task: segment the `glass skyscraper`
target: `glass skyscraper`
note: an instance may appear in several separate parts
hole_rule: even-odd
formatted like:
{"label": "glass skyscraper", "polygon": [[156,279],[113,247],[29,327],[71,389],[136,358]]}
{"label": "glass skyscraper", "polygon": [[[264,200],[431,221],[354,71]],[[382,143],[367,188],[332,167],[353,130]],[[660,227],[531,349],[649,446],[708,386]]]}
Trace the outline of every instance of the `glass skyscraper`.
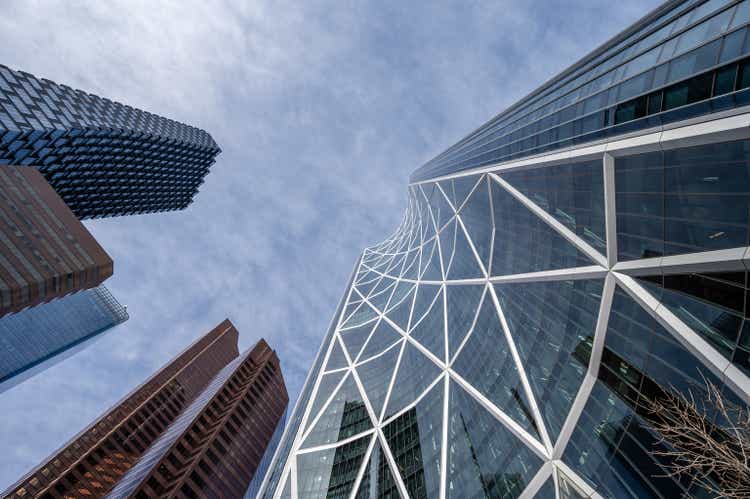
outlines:
{"label": "glass skyscraper", "polygon": [[750,0],[669,1],[416,171],[408,187],[409,203],[402,225],[387,240],[364,250],[303,388],[260,494],[263,498],[382,497],[443,498],[516,497],[699,497],[704,493],[694,475],[670,475],[672,460],[662,453],[680,445],[655,430],[662,417],[648,408],[679,393],[695,401],[711,435],[724,435],[732,423],[717,415],[706,390],[709,382],[720,388],[725,402],[742,406],[750,401],[750,305],[747,264],[750,253],[750,81]]}
{"label": "glass skyscraper", "polygon": [[35,375],[51,365],[57,363],[75,353],[105,332],[128,319],[127,312],[103,285],[98,287],[77,292],[38,306],[0,318],[0,393]]}
{"label": "glass skyscraper", "polygon": [[205,131],[125,105],[0,65],[0,165],[29,165],[38,169],[79,219],[115,216],[184,209],[192,200],[220,149],[211,136]]}

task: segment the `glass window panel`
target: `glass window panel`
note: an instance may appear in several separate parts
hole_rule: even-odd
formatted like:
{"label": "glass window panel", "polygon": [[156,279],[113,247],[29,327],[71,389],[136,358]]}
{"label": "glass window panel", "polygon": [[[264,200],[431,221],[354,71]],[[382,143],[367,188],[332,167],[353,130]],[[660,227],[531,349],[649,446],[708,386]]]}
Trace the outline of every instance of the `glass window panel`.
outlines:
{"label": "glass window panel", "polygon": [[361,361],[383,352],[389,347],[402,338],[404,337],[396,331],[393,327],[384,320],[381,319],[367,342],[358,361]]}
{"label": "glass window panel", "polygon": [[537,436],[536,425],[514,361],[492,300],[485,299],[482,305],[474,327],[466,343],[453,364],[453,369],[487,398],[498,408],[507,414],[533,435]]}
{"label": "glass window panel", "polygon": [[441,289],[441,285],[422,284],[424,283],[418,285],[411,318],[409,329],[410,330],[418,323],[427,312]]}
{"label": "glass window panel", "polygon": [[352,375],[348,375],[332,400],[323,410],[322,414],[303,443],[302,447],[307,448],[328,444],[343,440],[372,428],[372,423],[361,395]]}
{"label": "glass window panel", "polygon": [[587,370],[601,298],[603,280],[580,280],[531,283],[518,283],[495,285],[495,289],[523,365],[530,382],[550,436],[554,441],[559,433]]}
{"label": "glass window panel", "polygon": [[443,383],[438,383],[416,406],[410,409],[383,428],[383,432],[402,479],[411,498],[431,498],[439,496],[440,480],[443,409]]}
{"label": "glass window panel", "polygon": [[730,361],[738,342],[739,333],[743,323],[743,315],[747,293],[745,285],[745,272],[734,273],[741,279],[741,283],[725,281],[726,274],[679,274],[640,279],[641,283],[678,317],[711,344]]}
{"label": "glass window panel", "polygon": [[721,13],[697,25],[680,35],[676,50],[679,53],[692,48],[716,36],[725,31],[733,13],[733,9],[727,9]]}
{"label": "glass window panel", "polygon": [[732,60],[742,55],[742,50],[747,30],[746,28],[737,31],[725,37],[722,48],[720,59],[720,63]]}
{"label": "glass window panel", "polygon": [[734,91],[737,72],[738,68],[736,64],[732,65],[721,69],[722,70],[717,71],[714,84],[714,96],[722,95]]}
{"label": "glass window panel", "polygon": [[604,210],[603,177],[602,159],[581,162],[502,173],[502,177],[563,224],[602,252],[606,252]]}
{"label": "glass window panel", "polygon": [[734,28],[745,24],[750,21],[750,1],[745,0],[737,7],[735,15],[731,23],[730,28]]}
{"label": "glass window panel", "polygon": [[335,340],[330,356],[325,369],[328,371],[340,368],[347,367],[348,365],[342,349],[338,340]]}
{"label": "glass window panel", "polygon": [[491,275],[504,275],[589,265],[593,263],[560,235],[513,197],[493,180],[492,185],[492,193],[495,227],[494,246],[491,270]]}
{"label": "glass window panel", "polygon": [[750,211],[750,141],[739,141],[666,151],[664,156],[665,166],[664,176],[665,186],[664,203],[666,254],[674,254],[730,248],[748,245],[748,218]]}
{"label": "glass window panel", "polygon": [[485,275],[473,250],[469,244],[466,233],[462,225],[456,221],[456,231],[454,253],[450,267],[447,273],[447,279],[452,280],[483,278]]}
{"label": "glass window panel", "polygon": [[348,352],[350,358],[355,359],[358,357],[359,353],[373,330],[377,324],[377,321],[372,321],[361,326],[350,329],[340,330],[340,337]]}
{"label": "glass window panel", "polygon": [[721,40],[717,40],[681,56],[671,61],[669,73],[669,82],[673,82],[681,80],[715,65],[717,60],[718,52]]}
{"label": "glass window panel", "polygon": [[430,291],[424,295],[428,298],[432,296],[431,308],[413,327],[409,335],[426,348],[439,359],[445,359],[445,321],[443,297],[439,292],[434,297]]}
{"label": "glass window panel", "polygon": [[403,343],[390,349],[382,355],[357,366],[356,369],[365,391],[365,393],[372,407],[376,417],[380,417],[390,383]]}
{"label": "glass window panel", "polygon": [[416,286],[410,286],[409,294],[396,303],[393,297],[389,305],[389,309],[386,313],[387,317],[399,326],[403,331],[407,331],[409,317],[411,312]]}
{"label": "glass window panel", "polygon": [[297,481],[298,497],[308,499],[342,498],[348,497],[352,490],[358,473],[372,437],[367,436],[335,448],[316,452],[300,454],[297,457]]}
{"label": "glass window panel", "polygon": [[307,427],[313,422],[320,412],[325,403],[331,396],[343,378],[347,373],[347,371],[341,371],[336,373],[324,374],[321,378],[320,383],[307,420]]}
{"label": "glass window panel", "polygon": [[477,315],[482,297],[485,295],[485,285],[451,285],[446,287],[447,319],[448,330],[449,356],[454,357],[461,343],[464,339],[471,328],[475,317]]}
{"label": "glass window panel", "polygon": [[451,381],[449,397],[448,457],[446,494],[447,498],[514,498],[520,495],[541,466],[542,462],[528,447],[519,440],[456,383]]}
{"label": "glass window panel", "polygon": [[474,246],[486,269],[489,267],[491,252],[492,233],[493,227],[492,212],[490,204],[489,188],[488,181],[485,176],[481,181],[474,191],[461,209],[459,215]]}
{"label": "glass window panel", "polygon": [[376,442],[367,465],[355,499],[396,499],[400,497],[397,486],[392,474],[385,455],[382,450],[379,441]]}
{"label": "glass window panel", "polygon": [[442,370],[417,349],[413,344],[406,342],[390,397],[387,403],[387,409],[385,415],[386,419],[393,415],[416,400],[437,377],[441,374]]}

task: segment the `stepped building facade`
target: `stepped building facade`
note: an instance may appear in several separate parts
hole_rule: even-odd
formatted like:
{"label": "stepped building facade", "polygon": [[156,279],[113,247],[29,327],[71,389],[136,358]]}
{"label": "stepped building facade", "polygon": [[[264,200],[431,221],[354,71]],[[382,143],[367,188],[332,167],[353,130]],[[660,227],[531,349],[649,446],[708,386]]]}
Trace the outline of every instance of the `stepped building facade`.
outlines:
{"label": "stepped building facade", "polygon": [[669,1],[413,173],[408,190],[408,208],[402,223],[392,236],[362,253],[317,356],[260,492],[262,498],[385,497],[438,498],[521,497],[595,497],[622,498],[702,496],[706,480],[720,486],[720,476],[673,475],[668,452],[684,443],[658,431],[668,412],[654,413],[657,406],[683,410],[678,396],[693,400],[711,435],[727,435],[733,424],[716,414],[709,387],[716,386],[726,403],[741,408],[750,402],[750,300],[748,274],[750,243],[750,0]]}
{"label": "stepped building facade", "polygon": [[81,497],[143,498],[164,497],[212,497],[243,498],[286,410],[288,397],[276,354],[263,339],[240,355],[237,347],[238,333],[230,321],[226,320],[197,341],[4,493],[2,497],[15,498],[41,497],[48,498]]}

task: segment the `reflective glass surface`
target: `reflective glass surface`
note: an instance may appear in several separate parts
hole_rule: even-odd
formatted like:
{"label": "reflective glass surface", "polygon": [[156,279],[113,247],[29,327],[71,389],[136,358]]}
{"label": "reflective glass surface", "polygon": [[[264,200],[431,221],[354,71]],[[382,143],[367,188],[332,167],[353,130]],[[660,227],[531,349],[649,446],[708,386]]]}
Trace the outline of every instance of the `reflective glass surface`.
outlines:
{"label": "reflective glass surface", "polygon": [[517,367],[511,356],[511,352],[503,331],[494,305],[491,300],[484,300],[474,327],[464,347],[459,353],[453,365],[454,370],[498,407],[513,418],[527,430],[536,434],[536,428],[530,406],[519,376]]}
{"label": "reflective glass surface", "polygon": [[504,275],[580,266],[593,264],[586,256],[495,182],[492,182],[492,200],[494,211],[495,230],[493,256],[490,271],[492,275]]}
{"label": "reflective glass surface", "polygon": [[535,283],[516,283],[495,286],[497,295],[541,411],[551,438],[556,438],[570,409],[587,369],[595,331],[603,284],[603,280],[581,280],[577,281],[558,281]]}
{"label": "reflective glass surface", "polygon": [[494,417],[460,387],[455,383],[451,383],[449,395],[450,399],[448,438],[449,437],[447,497],[454,498],[514,498],[520,495],[528,482],[541,466],[542,461],[517,439]]}
{"label": "reflective glass surface", "polygon": [[431,498],[439,496],[440,484],[440,472],[443,402],[443,385],[439,382],[416,406],[410,409],[383,428],[383,432],[402,478],[411,498]]}
{"label": "reflective glass surface", "polygon": [[356,477],[365,455],[369,443],[372,437],[368,436],[337,447],[316,452],[301,454],[297,457],[297,477],[298,497],[306,499],[341,499],[348,498],[355,484]]}
{"label": "reflective glass surface", "polygon": [[354,499],[396,499],[400,498],[397,487],[386,458],[381,449],[379,442],[376,442],[367,465],[361,482],[356,495]]}
{"label": "reflective glass surface", "polygon": [[362,397],[352,375],[348,375],[344,382],[339,388],[334,397],[321,412],[304,442],[303,447],[308,448],[328,444],[343,440],[372,428],[372,422],[368,413]]}
{"label": "reflective glass surface", "polygon": [[748,245],[748,230],[750,218],[750,141],[739,141],[686,148],[670,151],[649,153],[617,159],[615,165],[618,244],[619,258],[623,260],[723,249]]}

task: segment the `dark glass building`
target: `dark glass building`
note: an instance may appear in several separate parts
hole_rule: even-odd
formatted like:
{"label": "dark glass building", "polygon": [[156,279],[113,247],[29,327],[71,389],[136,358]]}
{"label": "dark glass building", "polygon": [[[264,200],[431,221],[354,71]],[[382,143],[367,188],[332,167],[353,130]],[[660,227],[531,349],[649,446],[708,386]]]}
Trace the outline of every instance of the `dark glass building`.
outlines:
{"label": "dark glass building", "polygon": [[19,498],[36,497],[54,498],[63,497],[243,497],[286,409],[288,398],[276,353],[262,340],[241,355],[237,349],[238,331],[227,319],[197,341],[53,455],[4,493],[3,497]]}
{"label": "dark glass building", "polygon": [[113,261],[51,187],[37,170],[20,166],[0,166],[0,317],[80,290],[96,287],[113,274]]}
{"label": "dark glass building", "polygon": [[41,172],[78,218],[83,219],[184,209],[189,205],[220,150],[210,135],[202,130],[44,79],[0,65],[0,164],[32,165]]}
{"label": "dark glass building", "polygon": [[103,285],[98,287],[72,294],[43,305],[31,308],[0,318],[0,393],[10,388],[79,351],[102,334],[128,319],[127,311],[117,301]]}
{"label": "dark glass building", "polygon": [[723,439],[733,423],[717,416],[706,385],[717,385],[726,403],[742,407],[750,402],[750,300],[748,274],[750,231],[750,0],[669,1],[413,173],[405,220],[391,237],[363,252],[317,356],[260,493],[263,498],[384,497],[441,498],[703,497],[706,493],[694,474],[671,475],[673,461],[662,453],[681,444],[657,431],[660,417],[648,408],[680,394],[693,401],[710,434]]}

